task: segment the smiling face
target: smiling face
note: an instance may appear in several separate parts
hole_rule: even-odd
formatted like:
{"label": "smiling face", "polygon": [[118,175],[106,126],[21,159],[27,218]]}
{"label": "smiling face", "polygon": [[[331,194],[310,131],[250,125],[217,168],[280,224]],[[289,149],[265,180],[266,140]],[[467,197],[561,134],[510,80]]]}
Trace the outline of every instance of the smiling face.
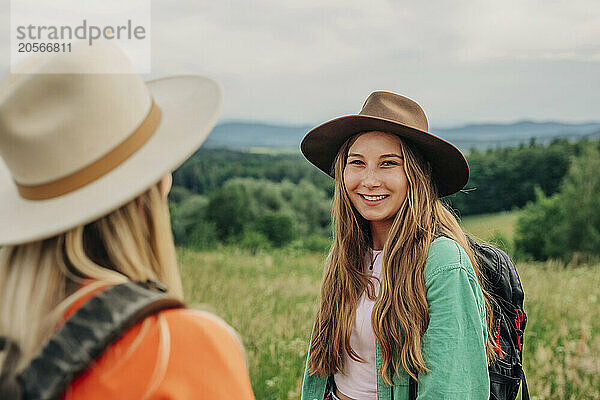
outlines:
{"label": "smiling face", "polygon": [[358,137],[349,149],[343,176],[345,188],[352,203],[363,218],[370,222],[373,230],[379,225],[390,227],[397,213],[405,200],[408,186],[404,165],[401,141],[396,135],[374,131],[365,133]]}

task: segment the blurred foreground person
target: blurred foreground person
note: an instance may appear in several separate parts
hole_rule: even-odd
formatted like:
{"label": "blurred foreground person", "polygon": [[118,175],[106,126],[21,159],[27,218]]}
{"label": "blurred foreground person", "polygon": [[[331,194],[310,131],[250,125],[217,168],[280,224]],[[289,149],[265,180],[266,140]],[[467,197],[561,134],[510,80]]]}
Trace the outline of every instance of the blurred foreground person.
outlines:
{"label": "blurred foreground person", "polygon": [[[0,361],[0,398],[127,399],[254,399],[241,346],[233,330],[215,315],[183,308],[183,294],[171,231],[167,198],[171,182],[171,172],[200,146],[216,122],[221,104],[221,91],[215,82],[199,76],[172,77],[145,82],[132,69],[128,74],[92,74],[93,63],[106,62],[128,67],[130,61],[115,47],[97,44],[73,56],[57,55],[29,64],[22,74],[9,74],[0,84],[0,203]],[[134,307],[140,322],[111,333],[118,321]],[[67,65],[78,73],[54,74]]]}

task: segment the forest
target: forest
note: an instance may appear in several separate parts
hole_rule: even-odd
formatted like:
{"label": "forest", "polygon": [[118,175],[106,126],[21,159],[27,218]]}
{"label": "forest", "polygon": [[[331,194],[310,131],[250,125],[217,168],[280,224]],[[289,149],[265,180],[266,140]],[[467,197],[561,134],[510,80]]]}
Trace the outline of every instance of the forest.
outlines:
{"label": "forest", "polygon": [[[333,180],[310,164],[299,154],[259,154],[221,149],[201,149],[173,173],[174,187],[169,195],[174,235],[177,245],[199,249],[208,248],[221,243],[234,243],[253,250],[268,247],[279,247],[290,244],[320,251],[329,246],[331,201],[333,193]],[[572,257],[574,252],[592,254],[600,252],[600,236],[594,225],[585,230],[589,244],[582,248],[571,245],[569,249],[546,251],[542,249],[561,236],[571,231],[573,244],[582,238],[575,233],[583,227],[573,228],[572,216],[582,210],[573,209],[573,197],[579,201],[579,194],[587,194],[592,203],[600,191],[595,163],[599,146],[599,140],[582,139],[575,141],[557,139],[548,144],[539,144],[534,140],[516,147],[490,149],[483,151],[473,149],[465,154],[470,166],[470,178],[463,191],[442,199],[460,217],[477,214],[523,209],[522,215],[517,222],[514,244],[517,256],[535,259],[546,259],[550,257]],[[591,203],[586,204],[587,214],[580,216],[578,221],[590,225],[595,220],[600,227],[600,220]],[[582,185],[587,188],[579,193],[577,185]],[[563,191],[570,192],[571,200],[566,199],[569,195],[561,195]]]}

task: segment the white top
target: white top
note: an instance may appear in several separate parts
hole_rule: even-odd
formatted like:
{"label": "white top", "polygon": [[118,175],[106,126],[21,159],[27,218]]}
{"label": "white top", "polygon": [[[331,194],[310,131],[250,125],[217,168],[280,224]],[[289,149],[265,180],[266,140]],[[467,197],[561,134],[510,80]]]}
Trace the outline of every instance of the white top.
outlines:
{"label": "white top", "polygon": [[[366,362],[362,363],[354,360],[349,357],[344,349],[343,360],[346,374],[336,373],[334,377],[337,388],[341,393],[351,398],[359,400],[377,400],[377,373],[375,353],[376,341],[371,322],[371,317],[374,301],[368,299],[365,291],[360,298],[357,306],[355,322],[352,328],[350,339],[350,344],[353,350]],[[372,250],[367,255],[365,262],[364,271],[378,279],[370,278],[374,280],[376,296],[379,294],[379,281],[382,271],[382,250]],[[373,260],[373,269],[370,271],[371,260]]]}

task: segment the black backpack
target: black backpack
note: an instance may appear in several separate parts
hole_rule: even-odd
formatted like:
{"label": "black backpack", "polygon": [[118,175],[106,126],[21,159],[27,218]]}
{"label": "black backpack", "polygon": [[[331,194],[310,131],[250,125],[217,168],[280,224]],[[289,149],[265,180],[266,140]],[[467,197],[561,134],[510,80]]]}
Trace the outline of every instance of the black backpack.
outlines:
{"label": "black backpack", "polygon": [[[109,287],[91,298],[70,317],[52,337],[25,369],[17,376],[0,375],[0,399],[5,400],[59,400],[72,381],[88,368],[105,350],[128,330],[146,317],[162,310],[185,307],[183,303],[166,295],[161,284],[150,281],[144,283],[131,281],[125,283]],[[6,350],[5,363],[14,363],[8,358],[18,359],[18,347],[12,346],[6,338],[0,338],[0,351]]]}
{"label": "black backpack", "polygon": [[[527,319],[523,309],[524,292],[514,263],[505,252],[489,244],[475,242],[471,237],[467,236],[476,256],[484,278],[484,285],[493,299],[493,310],[494,320],[492,338],[495,344],[496,361],[488,366],[490,381],[490,400],[514,400],[518,393],[519,387],[522,380],[522,400],[529,400],[529,394],[522,365],[523,332],[525,328]],[[410,377],[409,388],[409,399],[414,400],[417,396],[417,382]]]}

